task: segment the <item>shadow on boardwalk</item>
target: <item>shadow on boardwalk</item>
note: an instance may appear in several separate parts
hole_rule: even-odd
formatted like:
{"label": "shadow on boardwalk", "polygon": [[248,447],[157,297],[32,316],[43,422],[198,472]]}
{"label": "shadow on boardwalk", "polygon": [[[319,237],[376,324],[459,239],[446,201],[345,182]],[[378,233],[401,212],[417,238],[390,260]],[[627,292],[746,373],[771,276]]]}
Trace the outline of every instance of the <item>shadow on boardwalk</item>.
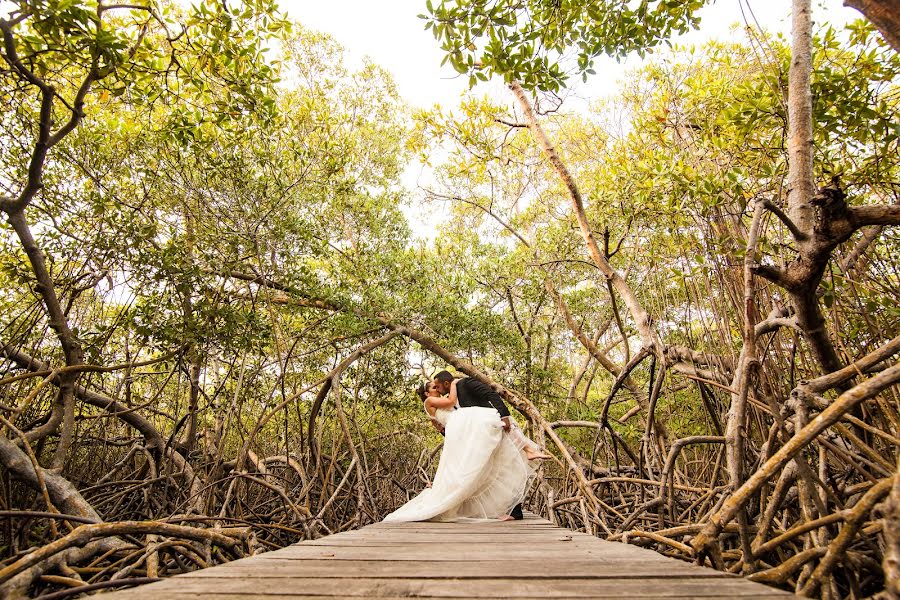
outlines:
{"label": "shadow on boardwalk", "polygon": [[523,521],[458,524],[444,523],[375,524],[362,529],[304,542],[279,550],[136,588],[103,595],[104,599],[148,599],[289,598],[514,598],[783,598],[791,595],[729,574],[681,562],[635,546],[610,542],[560,528],[531,515]]}

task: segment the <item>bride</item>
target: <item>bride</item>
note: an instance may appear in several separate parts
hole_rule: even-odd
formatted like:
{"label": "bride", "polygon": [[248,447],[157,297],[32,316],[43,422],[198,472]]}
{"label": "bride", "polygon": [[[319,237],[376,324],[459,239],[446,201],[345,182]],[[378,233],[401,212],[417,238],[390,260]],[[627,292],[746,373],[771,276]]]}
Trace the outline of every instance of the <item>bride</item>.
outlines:
{"label": "bride", "polygon": [[433,521],[448,521],[468,519],[491,519],[506,518],[510,511],[523,500],[531,472],[528,457],[512,436],[504,434],[503,424],[496,409],[477,406],[471,406],[455,410],[456,398],[454,380],[449,397],[441,397],[433,382],[417,390],[430,417],[444,427],[445,436],[444,445],[432,486],[387,516],[384,522]]}

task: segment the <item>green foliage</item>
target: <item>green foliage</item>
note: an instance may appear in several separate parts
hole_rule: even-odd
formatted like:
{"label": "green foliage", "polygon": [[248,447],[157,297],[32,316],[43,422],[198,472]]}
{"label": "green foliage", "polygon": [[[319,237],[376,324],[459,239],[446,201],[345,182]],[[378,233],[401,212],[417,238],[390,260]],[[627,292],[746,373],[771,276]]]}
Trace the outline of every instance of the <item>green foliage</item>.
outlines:
{"label": "green foliage", "polygon": [[[85,96],[83,121],[49,155],[40,192],[29,211],[40,224],[35,233],[70,309],[69,318],[90,362],[108,364],[188,349],[203,362],[201,425],[212,427],[234,401],[256,417],[280,395],[297,392],[330,368],[335,356],[372,333],[372,323],[350,314],[323,320],[320,313],[295,306],[288,294],[229,276],[231,271],[276,281],[299,294],[382,311],[406,288],[408,226],[398,206],[406,124],[394,85],[385,71],[369,63],[356,73],[344,68],[341,48],[329,38],[286,23],[269,3],[205,3],[186,9],[168,5],[126,9],[97,12],[96,4],[24,5],[13,27],[17,39],[26,40],[19,53],[70,104],[100,47],[118,62]],[[46,336],[32,301],[33,275],[16,239],[4,227],[2,241],[3,307],[32,306],[30,312],[3,310],[3,326],[45,360],[56,354],[52,337]],[[15,110],[2,115],[3,182],[15,182],[26,171],[37,118],[36,93],[15,72],[3,71],[0,90]],[[167,436],[186,408],[178,374],[188,357],[179,357],[155,374],[143,374],[127,386],[128,393],[155,399],[158,426]],[[396,346],[376,357],[383,365],[380,378],[370,374],[378,367],[353,372],[362,398],[391,402],[406,397],[405,350]],[[66,27],[89,13],[84,31],[64,43]],[[97,378],[118,390],[122,382],[113,374]],[[54,109],[63,117],[67,103],[59,102]]]}
{"label": "green foliage", "polygon": [[569,77],[561,58],[571,52],[576,56],[575,72],[585,79],[593,73],[594,58],[602,54],[620,57],[635,51],[642,55],[665,41],[675,33],[683,33],[700,24],[696,13],[708,0],[643,0],[637,3],[626,0],[592,0],[588,2],[533,0],[442,0],[436,5],[427,0],[426,29],[430,29],[446,54],[443,63],[449,62],[456,71],[469,77],[470,86],[495,74],[508,82],[516,80],[528,89],[559,91]]}
{"label": "green foliage", "polygon": [[[627,277],[666,342],[721,356],[735,357],[741,346],[741,274],[750,203],[755,197],[781,201],[786,173],[784,85],[789,53],[782,40],[764,37],[765,53],[757,54],[744,43],[711,43],[699,48],[677,48],[631,75],[615,98],[596,103],[588,115],[554,114],[541,120],[584,195],[590,221],[599,240],[607,239],[613,265]],[[584,245],[568,207],[567,192],[540,155],[528,130],[507,126],[517,120],[508,107],[487,99],[468,99],[456,110],[435,109],[417,116],[417,150],[429,159],[428,147],[437,146],[447,159],[437,166],[441,185],[433,194],[435,202],[452,205],[452,218],[444,222],[437,246],[452,257],[447,241],[459,247],[458,268],[472,272],[477,283],[477,303],[501,318],[512,335],[505,350],[495,347],[496,362],[483,359],[520,389],[528,389],[548,418],[596,420],[612,377],[601,370],[585,394],[585,377],[571,396],[569,386],[585,352],[545,296],[544,275],[549,276],[588,335],[601,328],[600,345],[616,365],[627,361],[606,284],[586,259]],[[896,180],[896,143],[898,60],[863,23],[854,23],[844,32],[825,27],[817,37],[813,78],[817,175],[821,184],[839,172],[855,203],[878,203],[894,194],[888,180]],[[887,331],[895,331],[898,322],[890,301],[897,282],[885,260],[894,242],[887,236],[870,253],[881,284],[860,287],[837,268],[822,290],[824,303],[844,329],[832,331],[853,357],[875,344],[870,316],[876,312]],[[694,387],[675,387],[663,395],[657,413],[675,437],[715,432]],[[790,236],[777,221],[766,223],[759,259],[778,264],[793,258]],[[639,442],[644,429],[632,419],[612,426],[629,441]],[[632,409],[632,398],[621,395],[609,412],[615,419]],[[632,377],[645,391],[650,372],[640,368]],[[567,440],[591,443],[593,436],[579,432]],[[771,384],[787,395],[791,383],[784,379]],[[518,325],[530,326],[530,352]],[[623,316],[626,335],[634,334]],[[782,359],[772,349],[774,364]]]}

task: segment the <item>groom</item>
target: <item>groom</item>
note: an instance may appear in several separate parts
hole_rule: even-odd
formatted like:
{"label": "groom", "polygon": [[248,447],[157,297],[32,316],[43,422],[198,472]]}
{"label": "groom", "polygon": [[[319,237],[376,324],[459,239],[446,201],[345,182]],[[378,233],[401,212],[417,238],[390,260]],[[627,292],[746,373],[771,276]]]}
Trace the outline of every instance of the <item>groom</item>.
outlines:
{"label": "groom", "polygon": [[[477,406],[497,409],[503,423],[503,429],[508,432],[510,428],[510,412],[500,395],[487,385],[471,377],[465,377],[457,380],[456,387],[457,400],[460,408]],[[435,375],[433,381],[435,388],[441,395],[449,394],[454,376],[446,370],[442,370]],[[517,521],[523,519],[522,507],[520,503],[510,512],[510,516]]]}

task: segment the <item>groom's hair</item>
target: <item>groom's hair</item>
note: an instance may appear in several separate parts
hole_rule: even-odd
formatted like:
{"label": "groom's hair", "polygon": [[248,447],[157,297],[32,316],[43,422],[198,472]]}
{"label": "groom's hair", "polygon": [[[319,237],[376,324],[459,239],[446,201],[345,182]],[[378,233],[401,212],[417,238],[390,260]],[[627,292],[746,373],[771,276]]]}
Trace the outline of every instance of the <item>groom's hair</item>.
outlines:
{"label": "groom's hair", "polygon": [[447,382],[451,382],[454,380],[454,376],[450,372],[446,370],[442,370],[435,374],[434,379],[438,381]]}

